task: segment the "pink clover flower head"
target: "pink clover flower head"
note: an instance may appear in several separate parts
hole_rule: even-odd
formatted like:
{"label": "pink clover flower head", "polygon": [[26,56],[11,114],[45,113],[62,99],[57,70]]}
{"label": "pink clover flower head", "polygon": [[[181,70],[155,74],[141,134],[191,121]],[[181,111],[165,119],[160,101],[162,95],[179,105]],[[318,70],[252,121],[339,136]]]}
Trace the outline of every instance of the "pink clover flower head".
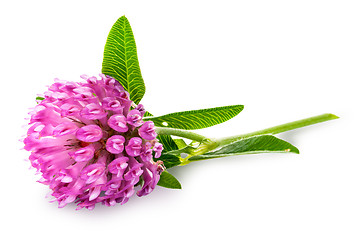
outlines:
{"label": "pink clover flower head", "polygon": [[162,151],[162,145],[155,139],[157,135],[151,121],[143,121],[145,110],[142,104],[137,105],[133,104],[129,97],[129,93],[114,79],[101,73],[100,78],[82,75],[83,82],[71,82],[56,80],[44,94],[44,100],[39,101],[30,114],[30,120],[26,138],[24,140],[24,149],[30,152],[29,160],[31,164],[41,175],[39,182],[49,186],[51,194],[61,207],[73,202],[79,205],[77,209],[86,208],[91,210],[99,203],[109,206],[126,203],[135,192],[139,196],[147,195],[154,189],[164,168],[162,161],[153,161],[153,151],[156,158],[160,156]]}

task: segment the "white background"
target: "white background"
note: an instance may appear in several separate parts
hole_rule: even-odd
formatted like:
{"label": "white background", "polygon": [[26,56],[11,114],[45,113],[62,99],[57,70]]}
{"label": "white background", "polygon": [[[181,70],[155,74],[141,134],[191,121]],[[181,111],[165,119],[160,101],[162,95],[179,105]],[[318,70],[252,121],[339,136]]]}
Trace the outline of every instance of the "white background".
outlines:
{"label": "white background", "polygon": [[[306,0],[302,1],[201,1],[197,0],[169,1],[72,1],[3,1],[0,5],[1,131],[1,181],[0,214],[2,222],[0,234],[8,239],[63,239],[146,239],[351,239],[362,239],[362,212],[361,101],[362,31],[362,10],[361,1]],[[23,160],[27,155],[18,139],[26,132],[23,128],[28,109],[36,104],[34,100],[37,93],[42,93],[55,77],[78,82],[80,74],[94,75],[101,71],[103,49],[108,32],[115,21],[125,14],[131,23],[137,43],[139,60],[147,91],[142,102],[149,111],[156,115],[179,111],[244,103],[245,109],[237,117],[223,124],[198,132],[211,137],[220,137],[244,133],[327,112],[337,114],[341,119],[277,135],[299,147],[301,154],[272,154],[241,156],[199,162],[169,170],[182,182],[183,190],[170,190],[159,187],[151,194],[143,198],[133,197],[126,205],[112,207],[98,206],[92,211],[85,210],[75,211],[75,204],[58,210],[56,203],[48,203],[46,186],[39,184],[33,170],[29,170],[30,163]]]}

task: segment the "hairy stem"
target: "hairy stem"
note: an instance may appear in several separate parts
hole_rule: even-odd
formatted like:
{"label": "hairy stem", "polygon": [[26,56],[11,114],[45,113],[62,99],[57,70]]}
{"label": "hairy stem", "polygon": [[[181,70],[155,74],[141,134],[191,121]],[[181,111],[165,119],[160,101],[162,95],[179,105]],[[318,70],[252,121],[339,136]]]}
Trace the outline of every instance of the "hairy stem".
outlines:
{"label": "hairy stem", "polygon": [[257,131],[249,133],[234,136],[222,138],[217,140],[218,144],[218,146],[226,145],[239,140],[255,136],[262,135],[271,134],[271,135],[280,133],[307,126],[322,122],[340,118],[335,115],[328,113],[312,117],[299,120],[272,127]]}
{"label": "hairy stem", "polygon": [[211,139],[201,135],[189,131],[178,129],[163,127],[156,127],[157,134],[162,135],[171,135],[180,137],[196,141],[200,143],[198,147],[194,148],[189,146],[183,149],[172,151],[174,155],[175,154],[187,153],[187,157],[181,159],[181,165],[189,164],[187,163],[191,162],[188,159],[193,156],[200,155],[220,147],[243,139],[261,135],[276,134],[307,126],[326,121],[327,121],[339,118],[332,114],[324,114],[287,123],[280,125],[249,133],[222,138],[216,139]]}
{"label": "hairy stem", "polygon": [[156,133],[159,135],[170,135],[182,137],[187,139],[194,140],[198,142],[202,142],[203,141],[208,140],[208,138],[199,134],[194,133],[189,131],[178,129],[163,127],[156,127]]}

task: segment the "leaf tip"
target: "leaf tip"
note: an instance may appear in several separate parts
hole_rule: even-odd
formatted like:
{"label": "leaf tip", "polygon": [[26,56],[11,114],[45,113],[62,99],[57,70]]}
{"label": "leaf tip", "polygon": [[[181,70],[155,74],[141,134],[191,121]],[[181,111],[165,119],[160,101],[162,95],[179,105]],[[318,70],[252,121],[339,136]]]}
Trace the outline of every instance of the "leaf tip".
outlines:
{"label": "leaf tip", "polygon": [[244,105],[243,105],[237,104],[239,105],[234,105],[239,108],[239,112],[240,112],[244,109]]}
{"label": "leaf tip", "polygon": [[300,154],[300,153],[299,149],[295,148],[293,149],[288,149],[284,150],[287,152],[291,152],[296,154]]}
{"label": "leaf tip", "polygon": [[333,114],[329,113],[328,114],[328,115],[331,120],[338,119],[339,119],[339,117]]}
{"label": "leaf tip", "polygon": [[157,184],[158,185],[162,187],[173,189],[181,189],[181,183],[172,175],[166,171],[164,171],[160,176],[160,178]]}

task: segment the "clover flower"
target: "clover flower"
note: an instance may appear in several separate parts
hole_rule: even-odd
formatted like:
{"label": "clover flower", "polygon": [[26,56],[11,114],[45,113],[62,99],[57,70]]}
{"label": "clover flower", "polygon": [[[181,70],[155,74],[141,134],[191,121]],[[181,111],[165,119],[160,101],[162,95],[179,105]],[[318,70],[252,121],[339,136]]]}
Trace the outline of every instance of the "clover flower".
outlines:
{"label": "clover flower", "polygon": [[[108,36],[104,50],[101,79],[95,77],[81,76],[85,81],[76,83],[56,80],[50,87],[32,111],[27,136],[24,140],[25,149],[31,152],[29,159],[32,165],[42,176],[40,182],[49,186],[52,194],[61,207],[73,202],[78,203],[78,209],[84,208],[93,209],[98,202],[108,206],[126,203],[135,192],[139,197],[151,193],[156,185],[173,189],[181,189],[181,185],[177,179],[164,169],[168,168],[185,165],[196,161],[237,155],[274,152],[299,153],[298,149],[291,144],[274,136],[279,133],[339,118],[333,114],[324,114],[279,125],[254,132],[219,138],[210,138],[191,131],[209,127],[225,122],[239,114],[243,109],[244,105],[234,105],[171,113],[162,116],[144,118],[146,111],[141,104],[137,105],[131,101],[140,102],[145,92],[145,87],[138,62],[136,46],[131,27],[126,17],[122,15],[113,26]],[[163,162],[152,160],[162,156]],[[163,137],[156,140],[157,134]],[[122,85],[127,87],[126,92]],[[166,146],[164,151],[162,143]]]}
{"label": "clover flower", "polygon": [[111,207],[117,203],[124,204],[135,192],[136,185],[140,188],[136,194],[142,196],[149,194],[155,187],[164,168],[162,161],[153,162],[153,158],[161,157],[162,145],[157,140],[154,124],[150,121],[142,121],[145,111],[141,103],[137,106],[130,100],[129,93],[125,91],[121,84],[111,77],[100,74],[100,80],[95,77],[81,76],[86,81],[80,82],[66,82],[56,79],[55,83],[50,86],[44,97],[32,111],[27,136],[24,140],[25,149],[32,152],[29,158],[32,166],[42,175],[40,182],[50,186],[51,194],[59,204],[59,207],[63,207],[69,203],[74,202],[78,203],[78,209],[84,208],[93,209],[96,203],[101,203]]}

